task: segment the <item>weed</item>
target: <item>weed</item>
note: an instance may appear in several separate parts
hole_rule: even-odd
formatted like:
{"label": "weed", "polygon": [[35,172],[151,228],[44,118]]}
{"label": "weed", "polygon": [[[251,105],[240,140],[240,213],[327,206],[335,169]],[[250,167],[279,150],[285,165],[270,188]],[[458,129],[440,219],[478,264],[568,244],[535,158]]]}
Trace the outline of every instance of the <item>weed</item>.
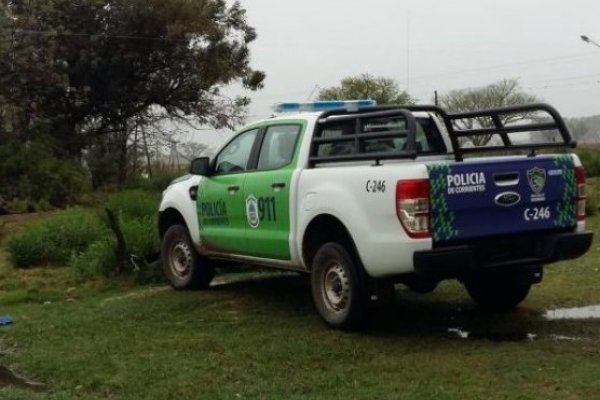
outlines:
{"label": "weed", "polygon": [[128,220],[138,218],[144,218],[157,215],[158,211],[159,197],[154,193],[148,192],[141,190],[128,190],[110,195],[106,207],[119,214],[124,220]]}
{"label": "weed", "polygon": [[73,275],[76,279],[81,281],[100,276],[108,276],[114,269],[116,264],[115,245],[114,241],[107,237],[92,244],[82,253],[78,255],[73,255],[70,261],[70,265]]}
{"label": "weed", "polygon": [[582,146],[576,149],[576,152],[586,170],[586,175],[589,177],[600,177],[600,148],[597,146],[587,145],[589,146]]}
{"label": "weed", "polygon": [[9,239],[8,244],[8,250],[13,266],[20,268],[52,264],[64,265],[69,261],[73,254],[78,254],[85,251],[90,244],[105,236],[107,231],[104,225],[100,223],[99,219],[95,213],[81,209],[73,208],[55,214],[44,220],[34,222],[26,227],[20,232]]}

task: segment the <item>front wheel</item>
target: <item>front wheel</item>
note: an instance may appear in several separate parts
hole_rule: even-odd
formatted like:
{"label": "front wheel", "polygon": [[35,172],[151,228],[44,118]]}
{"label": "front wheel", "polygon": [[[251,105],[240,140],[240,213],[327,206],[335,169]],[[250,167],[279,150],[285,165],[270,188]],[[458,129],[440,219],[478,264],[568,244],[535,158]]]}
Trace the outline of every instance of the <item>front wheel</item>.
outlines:
{"label": "front wheel", "polygon": [[181,225],[173,225],[168,229],[163,238],[161,249],[161,258],[164,272],[168,280],[172,287],[178,290],[185,290],[204,289],[208,288],[214,276],[214,269],[211,265],[207,263],[207,260],[199,255],[194,248],[187,229]]}
{"label": "front wheel", "polygon": [[493,311],[508,311],[517,307],[527,296],[531,287],[531,283],[519,278],[518,274],[514,272],[505,272],[503,273],[481,274],[470,277],[465,280],[464,284],[469,294],[472,298],[481,308]]}
{"label": "front wheel", "polygon": [[326,323],[335,328],[344,329],[358,328],[363,323],[365,316],[365,304],[363,294],[364,289],[362,285],[358,269],[353,257],[344,247],[337,243],[330,242],[321,246],[315,256],[312,263],[311,284],[313,299],[317,310]]}

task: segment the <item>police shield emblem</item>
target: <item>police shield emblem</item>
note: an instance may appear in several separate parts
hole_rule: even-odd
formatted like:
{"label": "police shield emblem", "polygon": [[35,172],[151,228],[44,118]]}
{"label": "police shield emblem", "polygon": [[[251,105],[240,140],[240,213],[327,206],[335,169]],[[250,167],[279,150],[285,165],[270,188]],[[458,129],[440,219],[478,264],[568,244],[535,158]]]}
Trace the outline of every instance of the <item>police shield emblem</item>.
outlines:
{"label": "police shield emblem", "polygon": [[260,224],[260,220],[258,210],[258,203],[257,199],[253,196],[249,196],[246,200],[246,211],[248,224],[253,228],[257,228]]}
{"label": "police shield emblem", "polygon": [[544,190],[546,182],[546,170],[536,167],[527,171],[527,176],[529,185],[532,190],[535,194],[540,194]]}

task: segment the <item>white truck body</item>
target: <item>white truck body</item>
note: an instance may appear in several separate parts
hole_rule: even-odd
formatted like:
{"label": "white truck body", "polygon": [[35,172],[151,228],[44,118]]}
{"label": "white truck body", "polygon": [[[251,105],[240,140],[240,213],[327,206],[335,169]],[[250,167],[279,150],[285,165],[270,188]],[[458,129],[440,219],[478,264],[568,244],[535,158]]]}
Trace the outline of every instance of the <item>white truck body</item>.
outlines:
{"label": "white truck body", "polygon": [[[401,281],[403,276],[420,276],[426,279],[464,278],[470,270],[462,267],[460,263],[512,268],[532,265],[541,270],[541,264],[577,257],[588,250],[592,235],[586,232],[581,209],[585,197],[581,185],[582,167],[577,155],[531,156],[538,149],[533,145],[529,155],[487,156],[463,159],[462,155],[474,150],[459,147],[458,132],[449,132],[452,115],[432,112],[428,109],[402,110],[406,131],[397,130],[398,118],[389,108],[329,114],[321,112],[287,115],[257,122],[241,129],[216,157],[205,176],[191,174],[170,185],[164,192],[160,208],[162,237],[174,223],[184,226],[197,252],[208,259],[219,259],[307,272],[311,272],[321,241],[343,243],[369,279]],[[329,127],[371,116],[375,122],[361,122],[366,133],[352,132],[346,139],[335,131],[334,139],[328,139]],[[408,202],[406,211],[400,198],[402,182],[408,182],[409,190],[426,190],[429,204]],[[487,129],[502,137],[505,148],[523,150],[508,139],[508,133],[525,130],[501,125]],[[553,109],[544,107],[555,120],[554,128],[561,132],[565,147],[573,145],[563,122]],[[531,237],[536,251],[519,248],[519,243],[509,243],[510,236]],[[486,252],[500,243],[512,246],[510,255],[498,254],[488,259]],[[392,144],[399,157],[375,151],[371,159],[366,149]],[[424,232],[411,233],[405,223],[414,223],[419,217]],[[248,153],[241,166],[236,166],[237,154],[245,148]],[[434,140],[445,151],[429,152],[425,150]],[[553,127],[547,124],[529,126],[534,132]],[[337,144],[347,152],[340,157],[331,150]],[[510,110],[489,110],[492,119]],[[282,163],[277,157],[277,148],[289,157]],[[401,150],[393,134],[397,133],[405,142]],[[428,131],[421,127],[423,121],[431,123]],[[410,119],[421,121],[411,129]],[[453,272],[444,271],[444,264],[451,266]],[[478,113],[465,116],[479,119]],[[347,150],[352,142],[354,154]],[[482,128],[472,134],[482,134]]]}

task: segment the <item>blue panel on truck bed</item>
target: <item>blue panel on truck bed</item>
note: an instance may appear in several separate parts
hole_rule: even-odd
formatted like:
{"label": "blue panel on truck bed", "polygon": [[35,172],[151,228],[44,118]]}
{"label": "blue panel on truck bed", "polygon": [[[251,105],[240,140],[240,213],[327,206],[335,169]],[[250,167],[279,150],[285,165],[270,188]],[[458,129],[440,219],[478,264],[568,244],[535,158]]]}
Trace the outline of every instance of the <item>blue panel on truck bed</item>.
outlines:
{"label": "blue panel on truck bed", "polygon": [[459,163],[432,164],[428,166],[431,189],[431,224],[434,243],[497,235],[514,234],[522,232],[543,231],[576,227],[575,193],[576,189],[575,168],[571,155],[557,155],[552,156],[506,159],[490,159],[483,161],[467,161]]}

